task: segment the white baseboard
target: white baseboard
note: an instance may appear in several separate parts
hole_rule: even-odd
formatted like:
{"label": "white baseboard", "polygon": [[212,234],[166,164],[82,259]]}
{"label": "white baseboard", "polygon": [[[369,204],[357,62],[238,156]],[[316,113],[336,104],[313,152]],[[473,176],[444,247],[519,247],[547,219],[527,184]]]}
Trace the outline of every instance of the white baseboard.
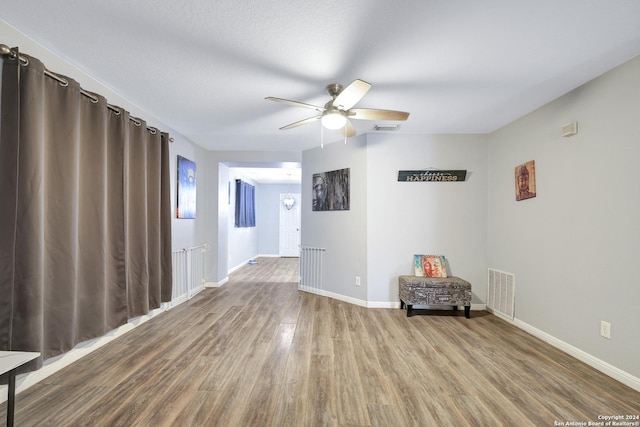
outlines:
{"label": "white baseboard", "polygon": [[311,287],[307,287],[298,285],[298,289],[307,292],[319,295],[346,302],[352,304],[367,307],[366,301],[351,297],[339,294],[324,290]]}
{"label": "white baseboard", "polygon": [[327,291],[324,291],[324,296],[326,296],[330,298],[335,299],[352,304],[364,307],[367,307],[367,302],[363,300],[352,297],[347,296]]}
{"label": "white baseboard", "polygon": [[205,288],[212,288],[219,287],[225,284],[229,281],[229,277],[227,276],[220,281],[218,282],[205,282]]}
{"label": "white baseboard", "polygon": [[[367,301],[343,295],[320,289],[308,287],[303,287],[299,286],[299,289],[308,292],[338,300],[350,303],[356,305],[368,308],[388,308],[395,309],[400,308],[400,302],[387,302]],[[471,304],[471,311],[479,311],[486,310],[486,304]],[[420,306],[414,306],[414,308],[420,308]]]}
{"label": "white baseboard", "polygon": [[248,264],[250,261],[260,257],[280,257],[280,255],[274,254],[260,254],[244,261],[228,270],[227,274],[228,274],[225,278],[218,282],[205,282],[205,287],[216,288],[214,287],[219,287],[225,284],[229,281],[228,275],[236,271]]}
{"label": "white baseboard", "polygon": [[[395,309],[400,308],[400,301],[388,302],[375,302],[369,301],[366,306],[369,308],[390,308]],[[481,311],[486,310],[486,304],[471,304],[470,311]],[[419,309],[424,308],[429,308],[429,305],[414,305],[413,308]],[[440,309],[436,306],[432,306],[433,309]]]}
{"label": "white baseboard", "polygon": [[279,255],[273,254],[259,254],[244,261],[233,267],[228,270],[228,274],[230,274],[238,270],[248,264],[250,261],[255,260],[260,257],[279,257]]}
{"label": "white baseboard", "polygon": [[370,308],[399,308],[401,303],[397,302],[385,302],[371,301],[367,301],[365,307]]}
{"label": "white baseboard", "polygon": [[[557,348],[594,368],[599,371],[628,386],[637,391],[640,391],[640,378],[634,376],[600,359],[554,337],[528,324],[517,319],[511,320],[503,316],[498,317]],[[365,307],[370,308],[400,308],[400,302],[369,302],[326,291],[314,289],[308,289],[307,291],[313,293]],[[471,304],[471,311],[477,311],[486,310],[486,304]]]}
{"label": "white baseboard", "polygon": [[628,386],[640,392],[640,378],[634,376],[588,353],[542,331],[518,319],[510,320],[501,317],[506,321],[513,324],[517,327],[568,354],[583,362],[599,371]]}
{"label": "white baseboard", "polygon": [[249,258],[251,259],[246,260],[235,266],[229,269],[227,274],[229,275],[230,274],[238,270],[246,265],[254,258]]}
{"label": "white baseboard", "polygon": [[[132,319],[126,324],[109,332],[105,336],[80,343],[67,353],[47,360],[41,369],[27,374],[18,375],[16,379],[16,393],[19,393],[65,367],[130,331],[169,308],[164,303],[161,308],[154,310],[147,315]],[[518,319],[512,321],[501,317],[506,321],[540,339],[637,391],[640,391],[640,379],[571,345],[560,340]],[[302,290],[368,308],[399,308],[399,302],[368,302],[363,300],[313,288],[301,289]],[[0,403],[7,401],[7,385],[2,385],[0,389]],[[486,306],[482,304],[472,304],[471,310],[485,310]],[[228,277],[213,286],[220,286],[228,281]]]}
{"label": "white baseboard", "polygon": [[[170,308],[167,304],[163,304],[159,309],[152,310],[149,314],[131,319],[124,325],[109,332],[101,337],[79,343],[71,350],[58,356],[48,359],[43,363],[43,367],[36,371],[16,376],[16,394],[27,389],[35,384],[85,356],[123,335]],[[0,403],[5,402],[8,397],[8,386],[3,384],[0,388]]]}
{"label": "white baseboard", "polygon": [[[230,274],[238,270],[248,264],[249,264],[250,261],[255,260],[258,258],[265,258],[269,257],[273,258],[277,258],[282,257],[278,254],[259,254],[246,260],[242,262],[228,270],[228,274]],[[216,285],[210,286],[213,287],[220,286],[228,281],[228,276],[225,280],[224,283],[220,283],[220,282]]]}

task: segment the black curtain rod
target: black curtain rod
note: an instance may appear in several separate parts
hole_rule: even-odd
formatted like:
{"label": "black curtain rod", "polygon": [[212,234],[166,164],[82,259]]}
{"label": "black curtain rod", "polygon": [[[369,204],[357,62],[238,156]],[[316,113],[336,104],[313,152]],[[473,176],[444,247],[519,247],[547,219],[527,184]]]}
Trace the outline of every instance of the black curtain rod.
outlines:
{"label": "black curtain rod", "polygon": [[[6,45],[0,43],[0,55],[9,56],[14,59],[18,58],[22,66],[27,66],[29,62],[28,58],[18,54]],[[51,72],[45,68],[44,70],[44,74],[57,81],[63,86],[65,87],[69,84],[67,80]],[[90,99],[94,103],[98,103],[98,97],[92,93],[80,88],[80,93]],[[112,111],[118,115],[122,113],[122,109],[120,107],[113,105],[107,103],[107,107]],[[140,119],[130,116],[129,119],[137,126],[141,126],[142,123]],[[151,127],[147,127],[148,130],[154,134],[158,131],[157,128]],[[173,142],[173,138],[169,137],[170,142]]]}

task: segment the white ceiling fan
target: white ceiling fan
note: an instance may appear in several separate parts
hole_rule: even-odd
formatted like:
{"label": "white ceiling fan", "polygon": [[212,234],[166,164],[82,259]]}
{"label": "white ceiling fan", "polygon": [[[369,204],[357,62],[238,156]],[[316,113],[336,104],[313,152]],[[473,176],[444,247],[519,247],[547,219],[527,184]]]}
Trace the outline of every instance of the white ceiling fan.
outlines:
{"label": "white ceiling fan", "polygon": [[351,108],[361,100],[371,87],[371,84],[362,80],[356,79],[346,87],[336,83],[326,86],[326,91],[333,97],[323,107],[276,97],[268,97],[264,99],[305,108],[314,109],[322,114],[295,122],[280,128],[280,130],[289,129],[320,120],[323,126],[329,129],[344,129],[344,135],[348,138],[357,134],[349,119],[366,120],[383,120],[404,121],[409,117],[409,113],[401,111],[363,108]]}

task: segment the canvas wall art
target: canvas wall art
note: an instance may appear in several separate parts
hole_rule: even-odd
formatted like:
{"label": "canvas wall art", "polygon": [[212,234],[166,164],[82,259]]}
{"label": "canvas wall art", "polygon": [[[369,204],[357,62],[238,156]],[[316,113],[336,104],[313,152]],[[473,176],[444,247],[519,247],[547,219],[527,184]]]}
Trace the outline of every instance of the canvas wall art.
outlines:
{"label": "canvas wall art", "polygon": [[516,201],[518,201],[536,197],[535,167],[535,162],[532,160],[515,167],[515,179]]}
{"label": "canvas wall art", "polygon": [[414,276],[427,277],[447,277],[446,258],[441,255],[430,255],[416,254],[414,257]]}
{"label": "canvas wall art", "polygon": [[192,219],[196,217],[196,163],[178,155],[177,158],[177,192],[176,217],[183,219]]}
{"label": "canvas wall art", "polygon": [[325,211],[346,210],[350,210],[350,168],[314,174],[312,182],[312,211]]}

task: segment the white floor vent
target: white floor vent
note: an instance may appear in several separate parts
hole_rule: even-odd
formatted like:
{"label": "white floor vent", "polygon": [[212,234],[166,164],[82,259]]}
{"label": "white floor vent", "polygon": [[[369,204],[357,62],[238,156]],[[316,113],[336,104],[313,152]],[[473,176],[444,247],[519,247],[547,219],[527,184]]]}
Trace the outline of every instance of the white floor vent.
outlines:
{"label": "white floor vent", "polygon": [[487,307],[488,311],[506,318],[510,320],[514,320],[515,294],[515,278],[513,274],[490,268],[489,267],[488,272]]}

